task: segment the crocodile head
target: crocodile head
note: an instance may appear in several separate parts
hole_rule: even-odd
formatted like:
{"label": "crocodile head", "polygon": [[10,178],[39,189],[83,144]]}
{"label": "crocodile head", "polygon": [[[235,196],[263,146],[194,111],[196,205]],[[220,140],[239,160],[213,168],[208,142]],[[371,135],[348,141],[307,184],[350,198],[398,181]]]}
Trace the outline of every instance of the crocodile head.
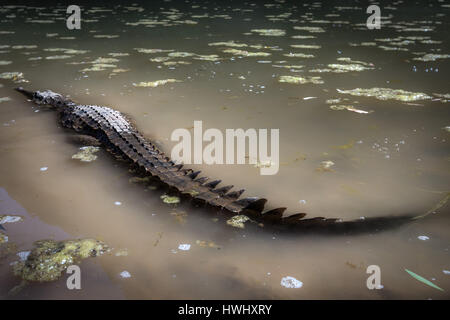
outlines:
{"label": "crocodile head", "polygon": [[50,90],[40,91],[36,91],[34,92],[23,89],[25,88],[20,87],[15,89],[17,90],[16,91],[20,92],[34,102],[38,104],[49,105],[55,107],[62,107],[66,105],[67,100],[61,95],[54,92]]}

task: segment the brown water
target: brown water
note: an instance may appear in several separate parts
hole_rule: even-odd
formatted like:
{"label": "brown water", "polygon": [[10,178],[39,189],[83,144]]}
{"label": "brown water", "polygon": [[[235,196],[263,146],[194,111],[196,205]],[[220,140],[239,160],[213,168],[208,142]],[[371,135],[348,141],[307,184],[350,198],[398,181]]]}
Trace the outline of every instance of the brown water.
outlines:
{"label": "brown water", "polygon": [[[450,262],[449,209],[447,205],[425,218],[393,230],[349,236],[297,235],[274,234],[265,230],[235,229],[215,220],[214,216],[184,203],[176,207],[161,202],[162,191],[128,183],[133,174],[102,150],[95,162],[83,163],[70,158],[79,150],[57,123],[55,113],[34,105],[12,90],[19,85],[32,89],[49,89],[72,97],[80,103],[110,106],[131,116],[141,132],[170,154],[172,130],[192,127],[195,120],[202,120],[204,128],[280,128],[280,169],[277,175],[261,176],[253,165],[200,165],[203,174],[246,189],[246,194],[266,197],[270,207],[287,206],[289,213],[307,212],[309,217],[319,216],[349,219],[396,214],[424,214],[444,198],[450,189],[449,114],[447,100],[438,94],[449,94],[448,58],[427,61],[413,60],[428,53],[448,55],[448,8],[443,1],[416,7],[398,2],[382,9],[382,30],[367,30],[365,7],[340,1],[338,5],[268,3],[264,5],[238,2],[230,5],[162,2],[149,7],[114,5],[82,8],[81,30],[68,30],[65,25],[65,7],[37,7],[3,6],[0,11],[0,72],[22,72],[22,79],[1,79],[0,97],[11,98],[0,103],[0,214],[20,214],[25,221],[2,225],[16,250],[0,260],[0,297],[5,298],[56,298],[219,299],[266,298],[289,299],[448,299]],[[21,280],[13,275],[10,263],[19,259],[14,253],[31,249],[33,241],[47,239],[98,238],[114,249],[111,254],[82,261],[82,290],[67,290],[65,274],[54,283],[28,284],[15,297],[7,294]],[[410,102],[353,96],[336,91],[360,88],[387,88],[426,93],[431,99]],[[326,72],[314,73],[309,70],[329,68],[328,64],[349,64],[336,59],[346,57],[371,69],[342,73]],[[197,55],[169,59],[191,64],[166,65],[149,59],[168,56],[171,52],[143,53],[134,48],[173,50]],[[382,290],[366,289],[366,267],[377,264],[381,269]],[[310,77],[319,75],[324,83],[291,84],[278,82],[280,76]],[[327,99],[343,99],[338,105],[351,105],[370,114],[331,109]],[[249,57],[223,52],[224,48],[271,53],[267,56]],[[182,81],[155,87],[137,87],[132,84],[163,79],[176,79]],[[289,275],[303,282],[302,288],[283,288],[279,281]],[[439,291],[407,275],[405,268],[417,273],[446,291]],[[260,35],[251,29],[282,29],[286,35],[276,36]],[[324,32],[295,31],[294,27],[322,27]],[[335,163],[328,171],[317,170],[323,160]],[[248,46],[207,45],[231,40]],[[312,58],[286,57],[289,52],[312,54]],[[213,241],[219,248],[196,245],[197,240]],[[218,55],[218,61],[196,60],[200,55]],[[297,44],[322,46],[318,49],[290,47]],[[119,249],[127,249],[128,256],[114,256]],[[191,244],[189,251],[178,250],[179,244]],[[300,69],[275,67],[285,65],[303,65]],[[120,277],[121,271],[129,271],[131,278]],[[103,71],[80,71],[93,66]],[[349,45],[373,41],[375,45]],[[57,48],[85,50],[75,53]],[[315,38],[296,39],[297,34]],[[96,35],[118,36],[98,39]],[[129,55],[113,56],[109,53],[125,53]],[[101,57],[118,60],[96,60]]]}

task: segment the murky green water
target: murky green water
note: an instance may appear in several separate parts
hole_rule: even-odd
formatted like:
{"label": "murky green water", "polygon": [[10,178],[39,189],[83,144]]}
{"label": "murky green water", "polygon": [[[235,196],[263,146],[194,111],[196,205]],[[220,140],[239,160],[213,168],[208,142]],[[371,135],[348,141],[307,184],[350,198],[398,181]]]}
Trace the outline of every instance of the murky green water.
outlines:
{"label": "murky green water", "polygon": [[[365,7],[356,3],[322,4],[316,2],[297,4],[279,2],[255,3],[190,2],[178,3],[167,1],[146,6],[134,5],[82,6],[81,30],[66,29],[66,7],[43,7],[1,6],[0,19],[0,215],[20,215],[24,221],[2,224],[4,244],[0,244],[0,297],[5,298],[166,298],[223,299],[238,298],[327,299],[447,299],[450,288],[450,222],[448,205],[415,222],[394,230],[350,236],[298,235],[274,234],[263,229],[236,229],[215,220],[214,215],[184,203],[177,205],[162,202],[163,191],[128,181],[134,175],[101,149],[93,162],[82,162],[72,157],[81,147],[67,140],[68,134],[59,127],[54,113],[30,103],[12,89],[20,85],[33,90],[52,89],[82,103],[110,106],[132,117],[140,131],[170,154],[172,131],[178,128],[192,128],[195,120],[202,120],[204,128],[276,128],[280,129],[280,171],[274,176],[261,176],[253,165],[196,165],[204,174],[247,189],[246,194],[266,197],[270,207],[287,206],[289,213],[307,212],[309,217],[319,216],[349,219],[396,214],[423,214],[445,198],[449,190],[449,83],[448,4],[438,1],[416,6],[398,1],[382,8],[382,30],[367,30]],[[42,239],[62,240],[93,237],[108,244],[112,252],[81,261],[82,290],[67,290],[65,272],[57,282],[29,283],[10,293],[20,282],[11,264],[33,248],[33,242]],[[367,266],[380,265],[382,290],[367,290]],[[302,282],[302,288],[284,288],[280,281],[288,275]],[[411,270],[445,290],[440,291],[414,279],[404,269]]]}

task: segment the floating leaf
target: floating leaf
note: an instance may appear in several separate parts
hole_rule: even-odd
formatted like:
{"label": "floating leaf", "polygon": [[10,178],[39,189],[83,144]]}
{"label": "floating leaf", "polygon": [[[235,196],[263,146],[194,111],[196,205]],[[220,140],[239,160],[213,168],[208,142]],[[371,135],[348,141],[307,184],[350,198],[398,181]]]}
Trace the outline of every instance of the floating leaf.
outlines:
{"label": "floating leaf", "polygon": [[413,272],[407,269],[403,269],[414,278],[417,280],[426,284],[429,286],[430,286],[441,291],[445,291],[444,290],[428,280]]}

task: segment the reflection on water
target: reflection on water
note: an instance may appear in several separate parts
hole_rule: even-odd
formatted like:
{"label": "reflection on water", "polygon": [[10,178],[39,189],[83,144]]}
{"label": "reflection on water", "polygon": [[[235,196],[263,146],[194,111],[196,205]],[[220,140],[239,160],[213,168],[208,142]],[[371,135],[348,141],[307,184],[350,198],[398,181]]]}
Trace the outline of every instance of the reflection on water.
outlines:
{"label": "reflection on water", "polygon": [[[424,214],[445,197],[449,189],[448,57],[448,5],[438,1],[423,7],[411,7],[399,1],[382,8],[382,30],[367,30],[365,8],[355,4],[323,5],[317,2],[294,5],[279,2],[220,4],[174,3],[165,1],[142,7],[138,5],[82,7],[81,31],[65,28],[65,7],[40,7],[2,6],[0,13],[0,185],[2,189],[0,215],[22,215],[24,222],[3,225],[2,233],[18,247],[0,261],[2,297],[21,280],[13,276],[9,263],[18,258],[15,253],[31,249],[33,241],[41,239],[97,238],[114,248],[113,253],[81,262],[83,289],[77,293],[65,289],[65,276],[56,282],[27,285],[17,296],[27,298],[60,297],[71,298],[374,298],[448,298],[450,261],[448,207],[444,204],[433,214],[398,229],[354,236],[284,235],[257,229],[237,229],[226,225],[213,214],[183,203],[167,203],[164,191],[141,181],[103,150],[89,155],[90,163],[72,159],[86,157],[58,125],[54,113],[29,103],[11,89],[19,85],[34,89],[48,89],[68,95],[80,103],[108,105],[130,116],[141,132],[169,153],[174,143],[168,139],[175,128],[192,128],[194,120],[202,120],[205,128],[280,128],[280,170],[276,176],[261,176],[253,165],[224,165],[200,166],[203,174],[246,189],[246,194],[268,197],[270,207],[287,206],[289,213],[307,212],[309,217],[318,216],[352,219],[393,214]],[[380,265],[383,290],[367,290],[368,265]],[[414,279],[405,269],[411,270],[447,291],[442,292]],[[299,280],[303,286],[283,287],[282,278]]]}

